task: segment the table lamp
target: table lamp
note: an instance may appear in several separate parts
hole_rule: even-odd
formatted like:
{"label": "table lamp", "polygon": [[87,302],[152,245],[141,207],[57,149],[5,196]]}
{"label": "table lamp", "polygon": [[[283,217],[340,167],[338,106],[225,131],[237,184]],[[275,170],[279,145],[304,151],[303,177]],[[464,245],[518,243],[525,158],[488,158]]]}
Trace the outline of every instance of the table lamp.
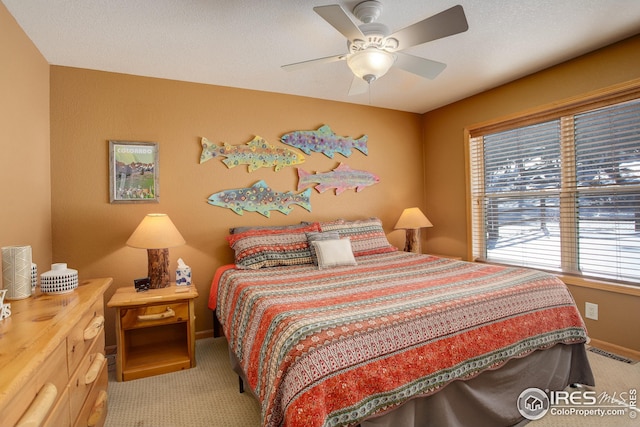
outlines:
{"label": "table lamp", "polygon": [[420,232],[421,228],[432,227],[432,224],[419,208],[414,207],[405,209],[404,210],[394,228],[395,229],[406,229],[406,238],[404,251],[417,253],[421,253],[421,241]]}
{"label": "table lamp", "polygon": [[145,216],[126,243],[129,247],[147,249],[148,257],[148,274],[150,281],[149,287],[153,289],[162,288],[169,286],[169,253],[168,248],[182,245],[186,243],[184,239],[171,220],[166,214],[161,214],[153,213]]}

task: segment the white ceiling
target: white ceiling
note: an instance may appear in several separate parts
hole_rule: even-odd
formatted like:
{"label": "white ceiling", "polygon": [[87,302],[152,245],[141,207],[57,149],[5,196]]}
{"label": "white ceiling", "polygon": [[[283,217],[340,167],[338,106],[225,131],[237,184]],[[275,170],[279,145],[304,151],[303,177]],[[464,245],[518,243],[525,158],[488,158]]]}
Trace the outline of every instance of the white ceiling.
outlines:
{"label": "white ceiling", "polygon": [[50,64],[290,94],[422,113],[513,80],[636,34],[640,33],[640,0],[382,0],[384,9],[378,21],[387,25],[392,32],[461,3],[470,27],[466,32],[408,49],[407,53],[449,64],[435,80],[424,79],[396,68],[372,84],[368,94],[347,96],[352,75],[345,61],[323,64],[308,69],[286,72],[281,65],[348,52],[345,37],[313,11],[314,6],[339,3],[350,13],[359,0],[1,0]]}

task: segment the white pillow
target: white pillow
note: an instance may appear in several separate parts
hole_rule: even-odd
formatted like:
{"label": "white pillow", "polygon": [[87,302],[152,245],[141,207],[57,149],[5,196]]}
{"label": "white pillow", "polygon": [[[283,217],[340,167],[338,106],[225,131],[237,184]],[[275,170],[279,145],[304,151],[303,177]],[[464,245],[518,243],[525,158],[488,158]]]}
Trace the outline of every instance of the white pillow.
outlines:
{"label": "white pillow", "polygon": [[349,239],[337,239],[335,240],[330,240],[312,241],[310,242],[315,248],[318,260],[318,267],[321,269],[331,267],[342,266],[357,265],[356,261],[353,254],[351,243]]}

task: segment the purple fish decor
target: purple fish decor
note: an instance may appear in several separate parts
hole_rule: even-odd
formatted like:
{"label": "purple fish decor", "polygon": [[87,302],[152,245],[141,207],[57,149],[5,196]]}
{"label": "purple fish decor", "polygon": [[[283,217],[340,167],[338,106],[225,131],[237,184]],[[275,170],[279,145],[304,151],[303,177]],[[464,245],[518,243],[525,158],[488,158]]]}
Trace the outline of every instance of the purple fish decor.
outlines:
{"label": "purple fish decor", "polygon": [[338,195],[349,189],[355,189],[357,193],[369,186],[376,184],[380,181],[378,176],[368,171],[351,169],[347,164],[340,163],[336,168],[329,172],[315,173],[310,173],[298,168],[298,191],[316,184],[314,188],[321,193],[329,189],[335,188],[335,194]]}
{"label": "purple fish decor", "polygon": [[278,192],[274,191],[268,186],[264,180],[260,180],[250,187],[225,190],[211,195],[208,199],[208,203],[212,205],[230,209],[239,215],[243,215],[244,211],[257,212],[266,217],[270,217],[270,211],[276,210],[287,215],[293,210],[293,205],[298,205],[310,212],[311,210],[310,197],[311,193],[311,189],[307,189],[297,194],[290,192]]}
{"label": "purple fish decor", "polygon": [[300,130],[285,134],[281,138],[281,142],[288,145],[299,149],[308,155],[313,151],[322,153],[331,159],[337,153],[341,154],[345,157],[349,157],[352,153],[353,148],[368,156],[367,138],[367,134],[357,139],[337,135],[332,131],[328,125],[324,125],[316,130],[308,131],[304,131]]}
{"label": "purple fish decor", "polygon": [[270,144],[259,136],[255,136],[253,140],[243,145],[231,145],[227,143],[220,145],[211,142],[206,138],[201,138],[202,152],[200,158],[201,164],[213,158],[220,157],[224,157],[223,162],[229,169],[240,165],[247,165],[249,173],[260,168],[269,168],[273,167],[276,172],[284,167],[297,165],[305,162],[305,157],[301,154],[287,148],[278,148]]}

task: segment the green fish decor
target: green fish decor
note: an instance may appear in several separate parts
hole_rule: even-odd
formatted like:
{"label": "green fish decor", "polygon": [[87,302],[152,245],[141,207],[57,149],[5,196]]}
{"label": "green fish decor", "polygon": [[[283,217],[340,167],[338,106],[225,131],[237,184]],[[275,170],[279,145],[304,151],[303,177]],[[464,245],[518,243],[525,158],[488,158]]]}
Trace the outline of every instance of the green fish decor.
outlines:
{"label": "green fish decor", "polygon": [[311,212],[310,198],[311,192],[310,188],[297,194],[290,192],[278,192],[274,191],[268,186],[264,180],[260,180],[250,187],[225,190],[211,195],[208,199],[208,203],[215,206],[231,209],[239,215],[243,215],[244,211],[258,212],[266,217],[270,217],[270,211],[275,210],[287,215],[293,210],[293,205],[298,205]]}
{"label": "green fish decor", "polygon": [[305,157],[301,154],[287,148],[278,148],[270,144],[259,136],[255,136],[253,140],[243,145],[231,145],[225,142],[221,145],[217,145],[211,142],[205,137],[201,137],[202,152],[200,158],[200,164],[216,157],[224,157],[223,162],[229,169],[240,165],[247,165],[249,173],[260,168],[268,168],[273,167],[276,172],[284,167],[297,165],[305,162]]}

